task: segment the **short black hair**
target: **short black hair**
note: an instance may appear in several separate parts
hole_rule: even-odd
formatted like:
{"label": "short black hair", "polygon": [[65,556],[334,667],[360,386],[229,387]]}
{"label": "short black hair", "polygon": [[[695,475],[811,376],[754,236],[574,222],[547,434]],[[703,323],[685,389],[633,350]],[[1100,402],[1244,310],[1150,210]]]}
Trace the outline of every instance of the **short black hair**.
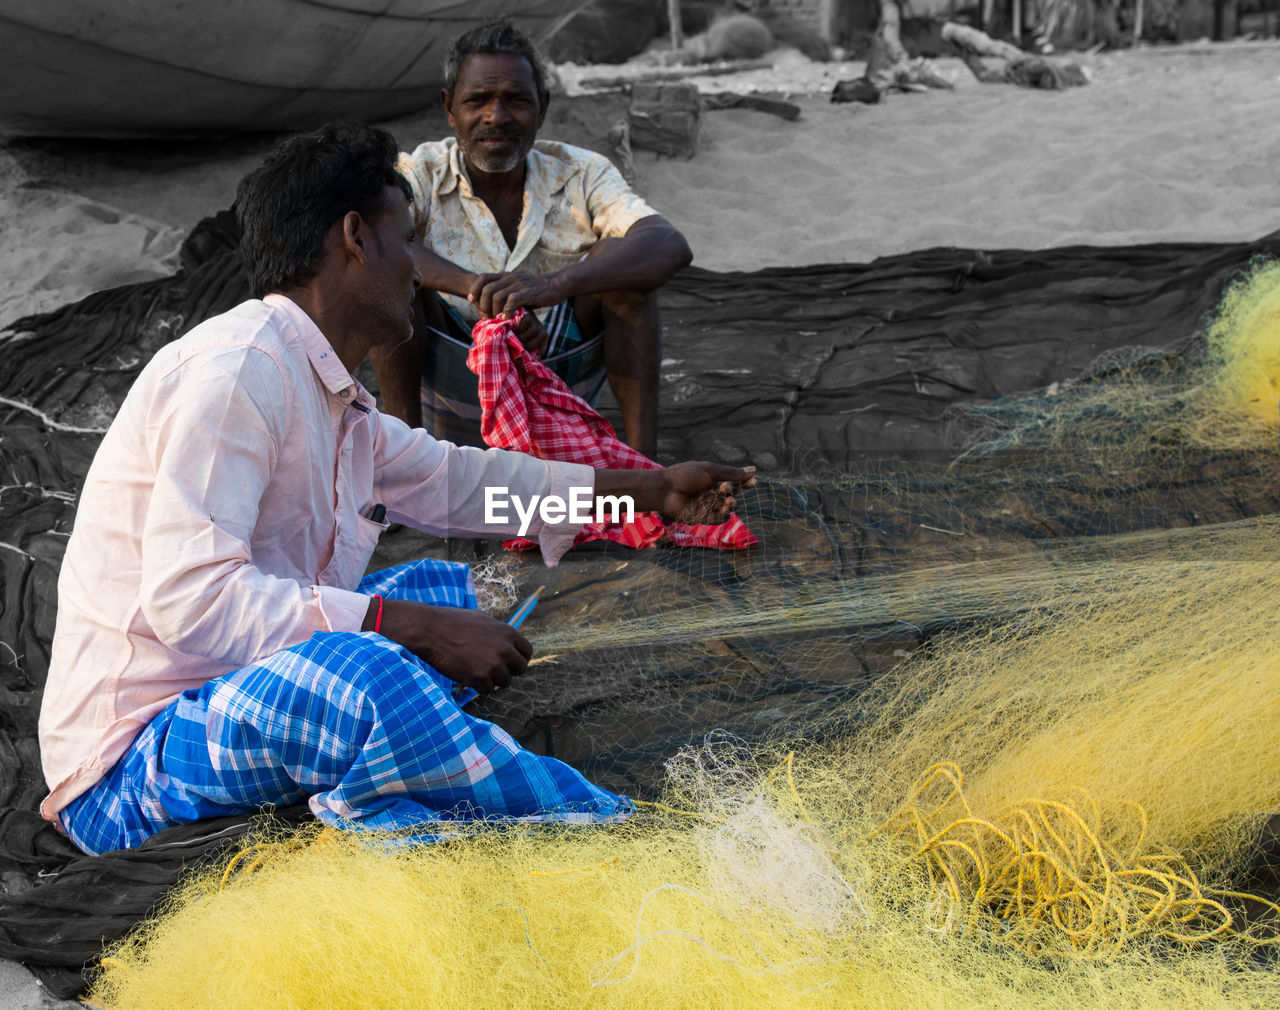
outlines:
{"label": "short black hair", "polygon": [[510,54],[524,57],[531,66],[540,106],[545,111],[550,99],[549,75],[546,63],[531,38],[513,25],[508,18],[498,17],[466,32],[454,39],[445,57],[444,70],[444,89],[452,97],[463,61],[472,54]]}
{"label": "short black hair", "polygon": [[397,186],[411,201],[412,189],[395,167],[399,151],[395,139],[387,132],[356,122],[329,123],[310,133],[290,137],[269,154],[264,162],[238,184],[235,208],[241,231],[241,251],[255,297],[300,286],[316,275],[323,261],[325,239],[333,223],[352,210],[370,222],[384,211],[386,185]]}

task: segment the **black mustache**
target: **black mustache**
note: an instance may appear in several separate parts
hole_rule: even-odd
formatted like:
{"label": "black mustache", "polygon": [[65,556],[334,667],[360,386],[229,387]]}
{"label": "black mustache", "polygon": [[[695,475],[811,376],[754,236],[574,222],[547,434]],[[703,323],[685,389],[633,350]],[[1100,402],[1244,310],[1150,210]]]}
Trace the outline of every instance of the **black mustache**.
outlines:
{"label": "black mustache", "polygon": [[521,138],[519,131],[509,130],[488,130],[476,134],[474,139],[479,140],[488,140],[495,139],[519,141]]}

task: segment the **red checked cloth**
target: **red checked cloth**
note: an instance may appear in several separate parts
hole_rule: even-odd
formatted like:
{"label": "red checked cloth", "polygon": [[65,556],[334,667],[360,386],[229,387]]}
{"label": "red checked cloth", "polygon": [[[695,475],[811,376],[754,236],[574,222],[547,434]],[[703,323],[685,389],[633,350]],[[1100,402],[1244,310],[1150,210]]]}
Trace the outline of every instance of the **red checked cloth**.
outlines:
{"label": "red checked cloth", "polygon": [[[514,333],[524,312],[520,310],[512,320],[481,319],[472,330],[473,345],[466,363],[479,379],[479,400],[482,410],[481,435],[489,446],[524,452],[539,458],[587,464],[597,469],[662,469],[659,465],[619,440],[610,424],[519,342]],[[736,515],[719,525],[667,523],[657,512],[637,513],[631,523],[596,522],[585,526],[574,542],[607,539],[635,548],[648,547],[660,541],[683,546],[741,549],[755,545],[758,541]],[[535,546],[530,540],[510,540],[506,546],[525,549]]]}

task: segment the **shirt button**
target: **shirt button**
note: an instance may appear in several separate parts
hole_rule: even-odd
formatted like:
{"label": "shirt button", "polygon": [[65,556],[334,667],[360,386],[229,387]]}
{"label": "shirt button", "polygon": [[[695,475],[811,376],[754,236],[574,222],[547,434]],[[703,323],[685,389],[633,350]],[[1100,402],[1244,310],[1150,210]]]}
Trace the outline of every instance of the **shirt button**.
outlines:
{"label": "shirt button", "polygon": [[347,387],[339,392],[340,398],[346,399],[351,396],[351,388]]}

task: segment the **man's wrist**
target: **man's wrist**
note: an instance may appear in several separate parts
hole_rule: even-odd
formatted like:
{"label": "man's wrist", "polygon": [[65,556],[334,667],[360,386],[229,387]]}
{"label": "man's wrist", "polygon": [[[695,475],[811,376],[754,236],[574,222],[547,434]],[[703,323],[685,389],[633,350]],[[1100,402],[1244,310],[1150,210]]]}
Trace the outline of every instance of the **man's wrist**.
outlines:
{"label": "man's wrist", "polygon": [[361,626],[361,631],[367,631],[382,630],[374,627],[381,623],[380,619],[384,610],[385,604],[381,596],[369,597],[369,602]]}
{"label": "man's wrist", "polygon": [[547,276],[551,286],[551,304],[558,304],[567,300],[579,293],[574,287],[572,272],[577,263],[553,273]]}
{"label": "man's wrist", "polygon": [[628,495],[633,499],[635,509],[640,512],[658,511],[662,506],[665,493],[664,470],[602,469],[596,471],[595,486],[595,496]]}

